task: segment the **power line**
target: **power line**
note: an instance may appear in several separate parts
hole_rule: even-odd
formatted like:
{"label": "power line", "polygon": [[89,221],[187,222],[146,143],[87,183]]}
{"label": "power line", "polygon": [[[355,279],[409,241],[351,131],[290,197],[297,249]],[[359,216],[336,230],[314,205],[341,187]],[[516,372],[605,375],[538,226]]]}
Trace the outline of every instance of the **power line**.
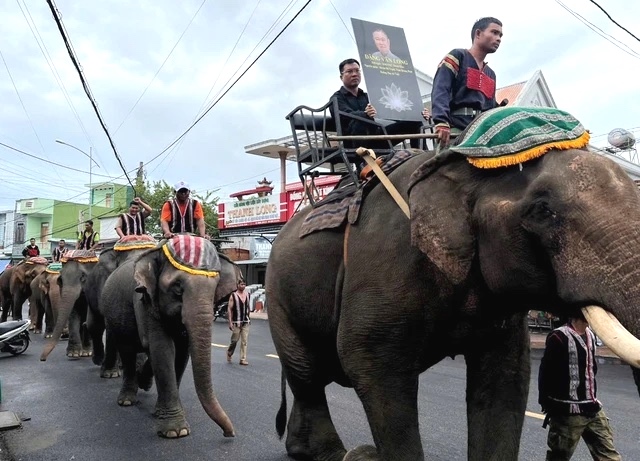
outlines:
{"label": "power line", "polygon": [[354,36],[343,19],[333,2],[332,0],[328,0],[336,13],[347,31],[353,42],[356,43],[355,37]]}
{"label": "power line", "polygon": [[631,36],[638,41],[640,41],[640,40],[637,36],[632,33],[627,29],[614,20],[607,11],[596,2],[594,0],[590,0],[591,4],[592,3],[602,11],[608,18],[608,19],[621,29],[628,33]]}
{"label": "power line", "polygon": [[180,42],[202,8],[207,0],[203,0],[199,7],[196,11],[178,39],[152,78],[134,104],[128,112],[122,121],[118,126],[114,132],[114,136],[118,132],[121,127],[136,107],[158,75],[176,48]]}
{"label": "power line", "polygon": [[[266,47],[228,88],[217,98],[203,114],[199,117],[179,136],[164,149],[147,163],[149,163],[159,157],[167,151],[184,137],[217,105],[220,101],[257,62],[284,32],[291,24],[302,12],[306,7],[310,4],[311,0],[307,0],[305,4],[274,38]],[[49,2],[52,0],[46,0]]]}
{"label": "power line", "polygon": [[[293,6],[297,0],[291,0],[250,52],[243,61],[222,86],[213,98],[214,100],[220,95],[223,90],[234,78],[249,59],[250,57],[264,40],[271,33]],[[222,74],[222,68],[221,70],[202,103],[192,123],[196,123],[207,103],[207,101],[215,86],[219,78]],[[150,172],[155,171],[170,156],[176,155],[184,142],[184,138],[182,138],[161,161],[160,163],[153,168]],[[223,66],[224,68],[232,55],[243,34],[261,1],[258,1],[250,17],[242,31]],[[172,163],[170,160],[165,169]]]}
{"label": "power line", "polygon": [[67,49],[68,53],[81,81],[85,93],[90,101],[102,128],[106,135],[117,160],[124,174],[135,193],[135,188],[131,180],[128,175],[126,170],[118,153],[113,140],[101,115],[91,91],[82,71],[79,63],[76,57],[70,41],[59,16],[58,11],[53,2],[53,0],[46,0],[50,8],[59,31]]}
{"label": "power line", "polygon": [[[624,52],[635,58],[640,59],[640,54],[627,45],[621,42],[615,38],[603,31],[585,18],[570,8],[559,0],[555,0],[559,5],[581,22],[597,34]],[[623,48],[619,45],[611,40],[612,39],[624,46],[626,49]]]}
{"label": "power line", "polygon": [[[24,3],[24,10],[19,0],[16,0],[16,2],[45,60],[48,66],[70,109],[80,128],[84,134],[89,144],[93,146],[92,140],[77,111],[69,94],[50,54],[42,37],[39,32],[34,20],[28,8],[26,3]],[[99,156],[97,155],[98,159],[103,163]]]}
{"label": "power line", "polygon": [[[1,142],[0,141],[0,145],[6,148],[43,162],[51,164],[69,170],[83,173],[88,174],[88,172],[61,164],[59,163],[44,159],[35,155],[26,152],[22,150]],[[112,176],[95,173],[92,174],[98,176],[110,178],[111,180]]]}

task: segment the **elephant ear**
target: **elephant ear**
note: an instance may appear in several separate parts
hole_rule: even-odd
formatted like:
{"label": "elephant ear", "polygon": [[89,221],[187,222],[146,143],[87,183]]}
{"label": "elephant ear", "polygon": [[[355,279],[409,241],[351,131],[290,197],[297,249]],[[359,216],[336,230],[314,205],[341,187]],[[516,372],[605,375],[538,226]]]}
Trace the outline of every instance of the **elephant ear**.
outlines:
{"label": "elephant ear", "polygon": [[475,237],[472,229],[468,193],[471,181],[469,171],[469,166],[460,156],[448,150],[422,164],[413,174],[409,188],[409,203],[411,215],[411,234],[412,244],[420,249],[430,260],[455,286],[464,281],[468,275],[475,255]]}
{"label": "elephant ear", "polygon": [[221,253],[217,253],[220,261],[220,279],[216,289],[214,301],[215,303],[224,298],[237,289],[237,283],[242,277],[242,273],[239,267],[229,259],[229,257]]}
{"label": "elephant ear", "polygon": [[135,263],[134,278],[137,284],[135,291],[144,295],[148,295],[150,299],[156,301],[158,294],[158,290],[157,283],[161,268],[161,260],[160,258],[161,248],[155,248],[142,253]]}

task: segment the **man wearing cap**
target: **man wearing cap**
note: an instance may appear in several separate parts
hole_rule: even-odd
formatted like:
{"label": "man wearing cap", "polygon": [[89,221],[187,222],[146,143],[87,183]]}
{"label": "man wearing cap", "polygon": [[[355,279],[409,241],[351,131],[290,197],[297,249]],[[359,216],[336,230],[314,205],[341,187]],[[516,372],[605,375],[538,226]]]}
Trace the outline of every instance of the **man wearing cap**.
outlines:
{"label": "man wearing cap", "polygon": [[190,191],[189,185],[183,181],[174,184],[175,198],[167,201],[163,206],[161,213],[161,226],[165,238],[171,238],[174,234],[183,233],[193,233],[201,237],[205,237],[205,226],[203,209],[200,203],[196,200],[189,197]]}

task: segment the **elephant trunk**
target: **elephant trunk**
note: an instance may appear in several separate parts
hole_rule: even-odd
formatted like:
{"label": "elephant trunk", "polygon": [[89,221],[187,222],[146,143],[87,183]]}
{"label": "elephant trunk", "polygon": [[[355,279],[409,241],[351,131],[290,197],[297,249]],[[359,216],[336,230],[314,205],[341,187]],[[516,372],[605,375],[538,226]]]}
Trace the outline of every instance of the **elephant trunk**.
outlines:
{"label": "elephant trunk", "polygon": [[192,361],[192,367],[196,391],[202,406],[211,419],[222,428],[225,437],[234,437],[235,435],[232,422],[220,404],[214,393],[211,376],[211,340],[213,316],[213,293],[209,296],[203,295],[209,290],[204,290],[200,292],[197,299],[183,297],[183,320],[189,336],[189,350]]}
{"label": "elephant trunk", "polygon": [[67,324],[72,310],[78,298],[80,297],[82,289],[80,286],[73,286],[69,287],[65,286],[63,290],[61,290],[60,296],[56,302],[55,298],[51,300],[52,306],[52,310],[58,314],[55,322],[55,326],[51,337],[45,343],[40,359],[42,361],[46,361],[49,355],[53,350],[57,344],[64,328]]}

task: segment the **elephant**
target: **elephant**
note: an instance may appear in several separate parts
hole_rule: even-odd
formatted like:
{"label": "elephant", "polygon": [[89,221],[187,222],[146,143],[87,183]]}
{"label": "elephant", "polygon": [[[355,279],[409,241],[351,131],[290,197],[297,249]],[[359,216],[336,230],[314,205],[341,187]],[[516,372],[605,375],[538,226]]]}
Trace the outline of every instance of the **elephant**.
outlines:
{"label": "elephant", "polygon": [[[24,302],[28,300],[31,295],[31,282],[41,273],[46,269],[48,262],[45,258],[38,257],[28,258],[10,269],[9,293],[3,293],[3,305],[6,300],[11,299],[10,305],[12,309],[12,319],[17,320],[22,320],[22,309]],[[3,306],[3,311],[1,321],[6,321],[9,309],[9,302],[7,306]],[[35,329],[35,324],[31,326]]]}
{"label": "elephant", "polygon": [[[107,279],[119,265],[138,254],[146,249],[156,246],[156,241],[151,237],[146,235],[138,236],[126,236],[117,242],[113,247],[101,252],[97,264],[87,271],[86,276],[81,282],[82,292],[86,300],[87,313],[86,318],[86,325],[93,348],[93,355],[92,359],[94,364],[101,366],[100,376],[104,378],[112,378],[120,376],[117,360],[117,354],[115,346],[107,335],[106,344],[103,344],[102,340],[105,329],[104,317],[99,307],[99,299],[104,285]],[[66,303],[61,306],[59,315],[61,320],[66,322],[72,312],[74,303]],[[53,341],[47,342],[40,359],[45,360],[56,345],[57,340],[54,336]]]}
{"label": "elephant", "polygon": [[[424,453],[418,425],[418,382],[420,374],[446,357],[464,356],[467,370],[466,395],[467,408],[468,460],[517,460],[530,380],[530,348],[525,316],[528,310],[542,308],[562,317],[582,309],[596,335],[633,367],[638,386],[640,319],[640,196],[633,182],[615,162],[585,149],[554,150],[520,165],[491,169],[477,168],[455,151],[446,150],[437,155],[419,151],[387,176],[409,205],[409,219],[382,186],[370,188],[355,223],[300,236],[301,226],[312,209],[301,210],[283,227],[272,245],[266,278],[270,330],[282,367],[282,402],[275,421],[280,438],[286,433],[286,450],[292,458],[320,460],[423,460]],[[324,387],[333,382],[354,389],[364,407],[375,445],[346,450],[331,420]],[[293,392],[293,404],[287,425],[286,383]]]}
{"label": "elephant", "polygon": [[57,312],[53,312],[52,305],[60,306],[60,290],[57,281],[59,274],[48,268],[34,278],[31,284],[31,295],[29,299],[30,307],[30,318],[35,327],[34,333],[39,335],[42,331],[43,316],[46,320],[45,338],[51,338],[57,316]]}
{"label": "elephant", "polygon": [[0,322],[4,322],[7,320],[9,312],[13,311],[12,310],[12,299],[11,295],[10,286],[11,275],[15,266],[13,266],[4,270],[0,275],[0,307],[2,308],[2,312],[0,318]]}
{"label": "elephant", "polygon": [[98,259],[93,251],[77,250],[67,252],[63,258],[62,268],[56,281],[60,291],[59,299],[52,299],[52,310],[57,313],[57,317],[52,335],[46,342],[40,360],[45,361],[58,342],[63,331],[68,323],[69,337],[66,353],[69,358],[89,357],[93,355],[93,346],[85,324],[87,317],[88,310],[86,293],[88,276],[97,264]]}
{"label": "elephant", "polygon": [[[149,390],[154,375],[158,395],[155,412],[158,436],[175,438],[189,435],[190,429],[179,398],[178,389],[189,358],[191,356],[195,388],[200,401],[207,414],[222,428],[225,437],[234,436],[233,425],[213,392],[211,378],[211,339],[214,302],[232,292],[241,275],[239,268],[228,259],[218,255],[212,243],[200,237],[179,235],[119,266],[106,281],[100,300],[100,309],[104,313],[107,335],[114,339],[122,363],[123,383],[117,401],[120,406],[130,406],[136,402],[138,388]],[[191,242],[185,247],[196,247],[206,257],[208,270],[213,272],[192,271],[177,263],[167,248],[179,248],[181,239]],[[141,365],[136,360],[142,352],[148,354],[148,360]]]}

